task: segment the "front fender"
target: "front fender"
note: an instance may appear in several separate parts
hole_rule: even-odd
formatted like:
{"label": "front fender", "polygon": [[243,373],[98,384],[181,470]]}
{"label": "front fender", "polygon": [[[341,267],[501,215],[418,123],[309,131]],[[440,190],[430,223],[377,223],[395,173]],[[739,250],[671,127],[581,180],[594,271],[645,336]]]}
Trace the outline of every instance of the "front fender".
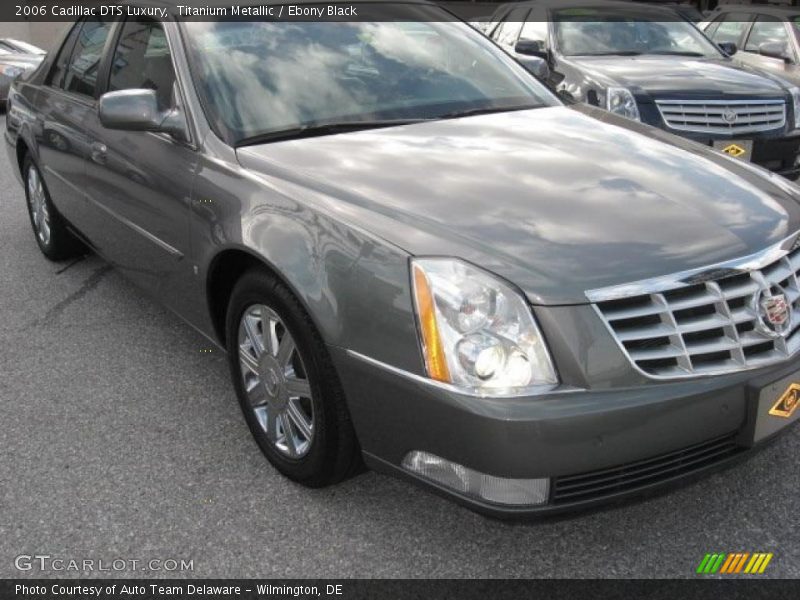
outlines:
{"label": "front fender", "polygon": [[38,151],[36,129],[37,121],[33,104],[27,96],[16,89],[13,85],[9,93],[5,135],[6,147],[10,163],[15,166],[14,171],[19,182],[24,184],[21,171],[18,152],[20,144],[24,144],[33,157],[34,161],[38,161],[39,156]]}
{"label": "front fender", "polygon": [[217,256],[232,249],[243,251],[258,259],[281,278],[303,304],[327,344],[352,350],[402,369],[421,374],[423,370],[411,298],[408,254],[323,209],[314,192],[276,178],[257,175],[233,165],[217,161],[203,165],[195,193],[193,216],[193,240],[201,277],[205,279]]}

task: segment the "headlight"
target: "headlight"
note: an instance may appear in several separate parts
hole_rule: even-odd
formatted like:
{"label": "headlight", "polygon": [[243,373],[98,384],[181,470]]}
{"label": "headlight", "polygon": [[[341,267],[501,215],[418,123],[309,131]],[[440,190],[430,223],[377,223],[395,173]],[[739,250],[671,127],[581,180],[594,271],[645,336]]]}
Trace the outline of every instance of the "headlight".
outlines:
{"label": "headlight", "polygon": [[800,88],[796,87],[792,87],[790,91],[793,101],[794,123],[794,129],[800,129]]}
{"label": "headlight", "polygon": [[10,78],[15,78],[25,72],[25,69],[21,67],[6,65],[0,65],[0,73]]}
{"label": "headlight", "polygon": [[412,264],[413,291],[427,373],[432,379],[457,386],[471,393],[489,396],[522,396],[537,386],[552,386],[558,381],[548,350],[529,306],[520,293],[499,278],[457,259],[413,259]]}
{"label": "headlight", "polygon": [[636,101],[631,91],[626,88],[616,87],[612,87],[607,90],[606,105],[606,109],[611,112],[633,120],[640,120],[640,115]]}

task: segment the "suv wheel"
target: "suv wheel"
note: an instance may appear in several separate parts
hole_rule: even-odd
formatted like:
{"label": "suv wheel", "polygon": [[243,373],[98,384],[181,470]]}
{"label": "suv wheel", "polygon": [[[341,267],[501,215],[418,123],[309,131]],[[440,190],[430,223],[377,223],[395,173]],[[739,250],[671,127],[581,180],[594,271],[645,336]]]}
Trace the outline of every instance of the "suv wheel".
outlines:
{"label": "suv wheel", "polygon": [[228,309],[226,323],[228,357],[237,395],[247,423],[260,448],[275,468],[291,479],[311,487],[320,487],[338,482],[355,472],[360,464],[360,452],[346,406],[343,392],[327,350],[309,316],[287,287],[265,272],[251,271],[244,275],[235,286]]}

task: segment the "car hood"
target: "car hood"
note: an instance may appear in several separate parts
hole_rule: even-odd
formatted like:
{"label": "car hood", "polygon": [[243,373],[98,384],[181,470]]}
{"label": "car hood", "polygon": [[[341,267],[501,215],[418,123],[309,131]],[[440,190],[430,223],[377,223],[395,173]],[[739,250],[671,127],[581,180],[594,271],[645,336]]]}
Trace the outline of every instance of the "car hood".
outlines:
{"label": "car hood", "polygon": [[681,97],[727,95],[782,97],[786,92],[786,85],[767,73],[736,63],[728,59],[713,60],[678,56],[640,56],[636,57],[585,57],[571,60],[578,68],[607,85],[617,85],[629,88],[636,92],[660,97],[673,94]]}
{"label": "car hood", "polygon": [[14,66],[29,69],[34,68],[39,66],[43,60],[44,56],[23,55],[15,54],[0,54],[0,66]]}
{"label": "car hood", "polygon": [[329,214],[371,232],[414,255],[458,256],[503,276],[523,289],[534,304],[585,304],[588,290],[684,271],[755,253],[800,229],[800,190],[781,178],[672,135],[590,107],[555,107],[439,121],[268,144],[238,149],[240,164],[268,179],[270,187],[320,205]]}

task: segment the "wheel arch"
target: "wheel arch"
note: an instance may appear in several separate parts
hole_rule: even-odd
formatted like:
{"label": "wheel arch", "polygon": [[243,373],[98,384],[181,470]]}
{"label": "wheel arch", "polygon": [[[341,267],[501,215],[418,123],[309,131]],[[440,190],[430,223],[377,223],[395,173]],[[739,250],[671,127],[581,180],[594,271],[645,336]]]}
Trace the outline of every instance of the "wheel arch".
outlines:
{"label": "wheel arch", "polygon": [[16,143],[16,152],[17,164],[20,174],[22,174],[24,163],[25,158],[30,152],[27,142],[20,136],[19,136]]}
{"label": "wheel arch", "polygon": [[34,162],[38,162],[38,155],[34,141],[27,124],[24,124],[17,132],[16,138],[14,141],[16,160],[20,176],[24,178],[23,168],[26,155],[30,157]]}
{"label": "wheel arch", "polygon": [[321,332],[319,325],[302,295],[298,291],[276,266],[272,264],[264,257],[255,253],[249,248],[236,246],[221,249],[210,261],[206,277],[206,294],[210,317],[215,337],[219,343],[225,346],[226,342],[226,320],[227,310],[234,287],[241,277],[249,271],[259,269],[270,274],[289,289],[302,305],[317,329]]}

